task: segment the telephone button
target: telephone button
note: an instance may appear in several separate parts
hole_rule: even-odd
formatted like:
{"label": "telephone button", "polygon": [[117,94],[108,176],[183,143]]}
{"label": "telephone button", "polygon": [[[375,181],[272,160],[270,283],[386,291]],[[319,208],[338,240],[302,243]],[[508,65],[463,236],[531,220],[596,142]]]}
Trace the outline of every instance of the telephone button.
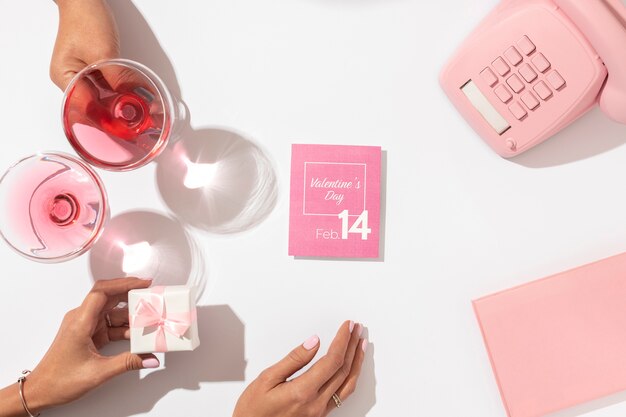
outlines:
{"label": "telephone button", "polygon": [[480,74],[484,81],[491,87],[492,87],[498,82],[498,78],[490,68],[485,68]]}
{"label": "telephone button", "polygon": [[517,50],[515,47],[512,46],[506,50],[504,54],[507,59],[513,66],[517,66],[519,64],[523,61],[523,57],[522,56]]}
{"label": "telephone button", "polygon": [[537,54],[537,55],[532,58],[532,62],[535,67],[542,73],[548,70],[551,66],[550,62],[546,59],[544,55],[540,53]]}
{"label": "telephone button", "polygon": [[539,105],[540,104],[536,97],[531,93],[527,91],[522,96],[521,94],[521,99],[524,104],[531,110],[532,110],[536,109]]}
{"label": "telephone button", "polygon": [[524,89],[524,84],[516,74],[513,75],[507,79],[507,83],[515,93],[518,93]]}
{"label": "telephone button", "polygon": [[527,37],[529,36],[523,36],[517,43],[518,46],[523,53],[528,56],[529,55],[536,50],[536,48],[532,41]]}
{"label": "telephone button", "polygon": [[556,70],[551,72],[545,77],[550,84],[555,90],[559,90],[563,88],[564,87],[566,83],[562,76]]}
{"label": "telephone button", "polygon": [[534,90],[540,98],[544,100],[545,101],[553,95],[553,94],[549,87],[542,81],[541,81],[535,85]]}
{"label": "telephone button", "polygon": [[520,75],[524,78],[525,81],[529,83],[533,81],[537,78],[537,73],[533,70],[529,64],[524,64],[520,67],[519,71]]}
{"label": "telephone button", "polygon": [[493,61],[492,65],[499,74],[503,76],[509,73],[510,69],[509,65],[506,63],[502,57],[498,57],[495,61]]}
{"label": "telephone button", "polygon": [[513,97],[509,90],[503,85],[500,85],[494,89],[494,92],[503,103],[508,103]]}
{"label": "telephone button", "polygon": [[525,118],[527,114],[526,110],[517,102],[514,102],[509,108],[510,111],[513,115],[515,117],[519,120],[521,120]]}

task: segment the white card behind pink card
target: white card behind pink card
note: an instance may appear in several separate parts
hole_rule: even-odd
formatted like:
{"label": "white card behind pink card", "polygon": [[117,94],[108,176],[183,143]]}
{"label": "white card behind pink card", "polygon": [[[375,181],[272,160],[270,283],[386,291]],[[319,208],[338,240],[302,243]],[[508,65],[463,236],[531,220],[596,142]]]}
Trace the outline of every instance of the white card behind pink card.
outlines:
{"label": "white card behind pink card", "polygon": [[372,258],[379,258],[380,226],[380,202],[381,148],[368,146],[316,145],[304,145],[294,144],[292,150],[289,255],[303,257]]}

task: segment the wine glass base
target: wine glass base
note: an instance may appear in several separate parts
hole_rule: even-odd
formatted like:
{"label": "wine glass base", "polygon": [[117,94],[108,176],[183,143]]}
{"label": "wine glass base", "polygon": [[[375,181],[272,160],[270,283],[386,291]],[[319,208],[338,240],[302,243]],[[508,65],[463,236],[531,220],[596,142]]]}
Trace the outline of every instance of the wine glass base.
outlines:
{"label": "wine glass base", "polygon": [[77,257],[89,249],[99,237],[108,217],[108,202],[103,183],[94,171],[85,163],[69,155],[49,152],[34,155],[23,159],[11,167],[0,179],[0,234],[13,249],[29,259],[41,262],[61,262]]}

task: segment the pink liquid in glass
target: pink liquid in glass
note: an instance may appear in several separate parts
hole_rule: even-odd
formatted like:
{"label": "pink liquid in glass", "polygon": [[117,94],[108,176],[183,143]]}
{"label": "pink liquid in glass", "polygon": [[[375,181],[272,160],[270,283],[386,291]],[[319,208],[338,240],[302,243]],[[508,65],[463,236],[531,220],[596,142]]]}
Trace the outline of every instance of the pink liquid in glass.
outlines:
{"label": "pink liquid in glass", "polygon": [[164,89],[159,80],[123,61],[108,61],[80,73],[69,86],[65,94],[63,109],[63,125],[68,139],[79,155],[92,164],[106,169],[125,170],[140,167],[158,155],[167,142],[171,126],[171,112],[169,103],[163,99]]}
{"label": "pink liquid in glass", "polygon": [[3,236],[12,247],[26,256],[37,260],[50,261],[59,261],[76,256],[89,248],[99,235],[106,219],[106,196],[102,185],[98,177],[79,160],[59,154],[40,154],[26,159],[12,167],[4,176],[0,184],[0,226]]}

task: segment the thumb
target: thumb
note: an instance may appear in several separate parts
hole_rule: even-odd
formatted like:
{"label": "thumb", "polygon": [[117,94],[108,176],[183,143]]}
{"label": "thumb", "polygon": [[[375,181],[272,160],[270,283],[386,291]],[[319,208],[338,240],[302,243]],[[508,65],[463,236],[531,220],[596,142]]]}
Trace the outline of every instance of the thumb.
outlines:
{"label": "thumb", "polygon": [[69,56],[64,52],[55,53],[55,51],[51,60],[49,70],[49,75],[54,84],[58,86],[63,91],[65,91],[68,85],[75,75],[85,67],[88,64],[77,58]]}
{"label": "thumb", "polygon": [[306,340],[303,344],[297,347],[293,350],[285,357],[280,361],[263,372],[261,378],[264,379],[272,385],[272,387],[284,382],[295,373],[311,362],[319,349],[320,345],[319,337],[315,335]]}
{"label": "thumb", "polygon": [[159,360],[153,354],[143,354],[139,355],[128,352],[124,352],[115,356],[113,356],[108,359],[111,373],[115,376],[130,371],[134,371],[142,369],[156,368],[160,366]]}

